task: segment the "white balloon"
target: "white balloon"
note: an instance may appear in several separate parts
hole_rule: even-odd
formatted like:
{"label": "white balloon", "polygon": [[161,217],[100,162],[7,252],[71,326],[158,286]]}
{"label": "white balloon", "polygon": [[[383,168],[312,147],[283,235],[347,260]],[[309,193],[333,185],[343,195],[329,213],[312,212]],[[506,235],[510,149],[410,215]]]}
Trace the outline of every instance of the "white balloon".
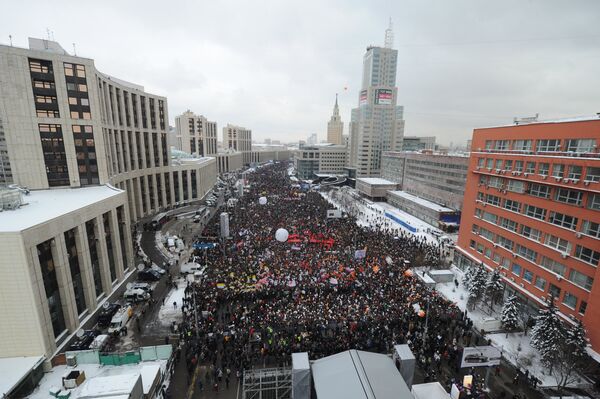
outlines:
{"label": "white balloon", "polygon": [[266,205],[267,203],[267,198],[263,196],[259,198],[259,204],[262,205]]}
{"label": "white balloon", "polygon": [[286,242],[289,236],[289,232],[285,229],[284,228],[280,228],[276,231],[275,236],[276,240],[280,242]]}

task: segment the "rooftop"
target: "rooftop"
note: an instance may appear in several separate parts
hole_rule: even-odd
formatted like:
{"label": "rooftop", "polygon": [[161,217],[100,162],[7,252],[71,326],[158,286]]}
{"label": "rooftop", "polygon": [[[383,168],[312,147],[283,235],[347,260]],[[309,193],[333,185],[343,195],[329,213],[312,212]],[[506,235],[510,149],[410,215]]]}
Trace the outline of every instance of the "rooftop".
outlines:
{"label": "rooftop", "polygon": [[0,397],[4,397],[4,395],[11,392],[29,373],[33,369],[43,360],[43,356],[32,356],[30,357],[22,357],[0,358]]}
{"label": "rooftop", "polygon": [[367,184],[374,185],[392,185],[397,186],[397,183],[385,179],[379,178],[357,178],[357,181],[363,182]]}
{"label": "rooftop", "polygon": [[513,123],[509,124],[477,128],[477,130],[486,129],[505,127],[525,126],[534,125],[544,124],[559,123],[580,122],[589,121],[600,121],[600,113],[594,114],[596,115],[580,116],[554,119],[542,120],[537,120],[530,122]]}
{"label": "rooftop", "polygon": [[424,207],[434,210],[438,212],[456,212],[456,211],[447,207],[438,204],[423,198],[413,195],[404,191],[389,191],[389,194],[404,198],[410,201],[418,204]]}
{"label": "rooftop", "polygon": [[66,188],[31,191],[29,195],[23,196],[24,205],[15,210],[0,212],[0,233],[21,231],[70,213],[112,197],[122,194],[124,191],[108,185],[98,186],[80,188]]}

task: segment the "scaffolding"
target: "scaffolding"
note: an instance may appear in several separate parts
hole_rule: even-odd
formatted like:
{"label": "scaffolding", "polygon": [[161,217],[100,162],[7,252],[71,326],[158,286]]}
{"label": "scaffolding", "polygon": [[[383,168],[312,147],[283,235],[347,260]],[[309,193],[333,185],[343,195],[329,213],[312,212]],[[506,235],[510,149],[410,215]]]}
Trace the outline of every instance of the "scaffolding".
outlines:
{"label": "scaffolding", "polygon": [[249,370],[244,372],[242,391],[242,399],[291,399],[292,395],[292,372],[291,368],[267,368],[263,369]]}

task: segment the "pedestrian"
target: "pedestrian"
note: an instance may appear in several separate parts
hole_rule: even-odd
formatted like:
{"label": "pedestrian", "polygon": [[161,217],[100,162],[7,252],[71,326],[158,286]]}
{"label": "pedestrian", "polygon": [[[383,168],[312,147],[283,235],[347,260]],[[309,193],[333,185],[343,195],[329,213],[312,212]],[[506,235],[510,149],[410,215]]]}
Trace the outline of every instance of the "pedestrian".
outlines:
{"label": "pedestrian", "polygon": [[500,374],[501,370],[499,365],[495,367],[495,376],[498,376],[496,377],[500,376]]}
{"label": "pedestrian", "polygon": [[174,300],[173,305],[174,309],[177,309],[177,302],[175,301]]}
{"label": "pedestrian", "polygon": [[225,378],[226,386],[227,390],[229,387],[230,380],[229,376],[226,376]]}

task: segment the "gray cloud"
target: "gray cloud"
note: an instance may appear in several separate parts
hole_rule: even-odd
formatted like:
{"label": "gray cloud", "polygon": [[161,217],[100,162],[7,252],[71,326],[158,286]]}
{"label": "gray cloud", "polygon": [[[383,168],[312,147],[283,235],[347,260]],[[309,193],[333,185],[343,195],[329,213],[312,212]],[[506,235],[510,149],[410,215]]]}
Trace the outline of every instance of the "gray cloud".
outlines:
{"label": "gray cloud", "polygon": [[316,131],[323,139],[336,92],[340,92],[340,106],[343,120],[348,123],[351,108],[356,106],[361,77],[362,59],[367,44],[382,44],[388,16],[394,19],[395,43],[399,51],[398,79],[399,101],[405,105],[406,135],[436,135],[442,143],[462,143],[470,137],[473,128],[508,122],[514,117],[538,113],[547,118],[600,112],[597,89],[600,85],[600,26],[597,22],[600,6],[598,1],[511,0],[495,1],[466,0],[346,1],[159,1],[46,2],[37,0],[4,5],[0,41],[7,43],[10,33],[16,45],[25,46],[27,36],[44,37],[46,26],[54,31],[55,39],[70,51],[72,41],[77,43],[78,54],[92,58],[103,72],[144,85],[148,91],[168,96],[170,118],[189,108],[223,125],[229,122],[250,126],[257,138],[296,140]]}

